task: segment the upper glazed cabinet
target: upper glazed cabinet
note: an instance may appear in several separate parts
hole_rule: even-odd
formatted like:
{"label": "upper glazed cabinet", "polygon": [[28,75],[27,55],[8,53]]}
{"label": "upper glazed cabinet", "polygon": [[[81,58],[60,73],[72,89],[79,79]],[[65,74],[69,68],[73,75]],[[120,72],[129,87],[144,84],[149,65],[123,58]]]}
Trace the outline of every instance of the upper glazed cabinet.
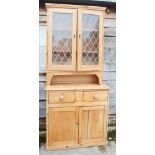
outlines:
{"label": "upper glazed cabinet", "polygon": [[47,57],[47,70],[58,70],[77,71],[98,70],[102,70],[103,64],[103,16],[104,12],[100,11],[83,9],[78,9],[50,8],[47,13],[47,17],[48,17],[47,21],[48,31],[47,40],[48,40],[47,44],[48,48]]}

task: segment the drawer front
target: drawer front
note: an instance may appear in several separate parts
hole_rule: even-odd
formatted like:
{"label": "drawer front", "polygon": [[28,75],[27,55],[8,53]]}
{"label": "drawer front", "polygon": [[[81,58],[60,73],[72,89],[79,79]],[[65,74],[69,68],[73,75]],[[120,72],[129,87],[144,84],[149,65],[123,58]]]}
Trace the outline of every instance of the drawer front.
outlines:
{"label": "drawer front", "polygon": [[84,94],[84,102],[88,102],[103,101],[108,101],[108,91],[85,91]]}
{"label": "drawer front", "polygon": [[75,93],[71,91],[62,91],[60,92],[49,92],[49,103],[71,103],[75,101]]}

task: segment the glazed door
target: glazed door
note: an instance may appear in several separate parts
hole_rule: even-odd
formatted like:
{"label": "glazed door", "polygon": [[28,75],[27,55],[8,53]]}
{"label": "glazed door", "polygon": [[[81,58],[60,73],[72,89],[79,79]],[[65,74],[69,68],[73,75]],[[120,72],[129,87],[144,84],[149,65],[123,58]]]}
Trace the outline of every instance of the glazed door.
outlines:
{"label": "glazed door", "polygon": [[99,11],[95,11],[85,10],[79,9],[78,12],[78,70],[83,70],[81,71],[88,70],[102,70],[103,66],[103,35],[104,37],[103,30],[103,13]]}
{"label": "glazed door", "polygon": [[77,16],[77,10],[75,9],[63,9],[51,8],[53,9],[48,9],[47,15],[48,19],[47,18],[48,24],[47,22],[48,30],[48,44],[47,69],[50,70],[67,70],[72,71],[70,70],[75,70],[76,60],[76,36]]}
{"label": "glazed door", "polygon": [[75,146],[78,142],[78,112],[76,108],[74,107],[64,107],[60,108],[49,108],[48,111],[48,147],[64,147]]}
{"label": "glazed door", "polygon": [[95,106],[93,107],[80,107],[79,112],[79,142],[81,145],[94,144],[105,144],[107,141],[107,106]]}

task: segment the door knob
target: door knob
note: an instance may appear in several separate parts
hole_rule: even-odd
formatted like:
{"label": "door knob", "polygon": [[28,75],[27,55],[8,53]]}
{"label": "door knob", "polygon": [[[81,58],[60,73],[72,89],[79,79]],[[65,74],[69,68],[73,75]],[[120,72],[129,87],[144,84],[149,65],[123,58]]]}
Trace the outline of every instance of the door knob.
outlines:
{"label": "door knob", "polygon": [[98,99],[98,95],[94,95],[94,99]]}
{"label": "door knob", "polygon": [[63,94],[62,96],[59,97],[60,100],[63,100],[64,98]]}

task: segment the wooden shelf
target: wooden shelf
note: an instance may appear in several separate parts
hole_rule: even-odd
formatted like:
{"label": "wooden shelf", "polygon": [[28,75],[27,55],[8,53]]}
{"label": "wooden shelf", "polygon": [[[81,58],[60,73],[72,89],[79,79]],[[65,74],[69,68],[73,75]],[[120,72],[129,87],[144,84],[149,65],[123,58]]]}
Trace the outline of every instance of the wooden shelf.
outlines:
{"label": "wooden shelf", "polygon": [[55,85],[47,86],[46,85],[46,90],[99,90],[97,89],[102,90],[109,90],[110,88],[104,85],[90,84],[73,84],[75,85],[71,84],[53,84]]}

